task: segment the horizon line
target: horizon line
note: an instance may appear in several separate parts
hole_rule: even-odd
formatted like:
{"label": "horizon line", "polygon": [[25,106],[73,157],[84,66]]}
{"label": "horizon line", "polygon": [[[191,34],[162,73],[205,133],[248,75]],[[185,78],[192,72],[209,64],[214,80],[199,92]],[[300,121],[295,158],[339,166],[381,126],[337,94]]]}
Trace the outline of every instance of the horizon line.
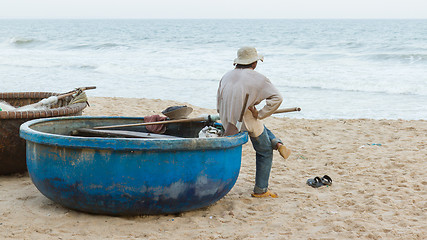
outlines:
{"label": "horizon line", "polygon": [[48,17],[44,18],[40,17],[14,17],[10,18],[6,17],[0,17],[0,20],[427,20],[427,16],[426,18],[119,18],[115,17],[109,18],[108,17],[102,18],[79,18],[81,17],[73,18],[54,18]]}

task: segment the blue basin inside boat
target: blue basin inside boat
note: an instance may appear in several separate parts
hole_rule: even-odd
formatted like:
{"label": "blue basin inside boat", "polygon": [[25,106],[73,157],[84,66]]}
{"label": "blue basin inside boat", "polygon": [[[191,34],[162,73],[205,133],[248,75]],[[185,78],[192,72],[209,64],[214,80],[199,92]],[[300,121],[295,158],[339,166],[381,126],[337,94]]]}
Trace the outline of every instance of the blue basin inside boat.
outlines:
{"label": "blue basin inside boat", "polygon": [[[36,119],[23,124],[20,129],[20,136],[26,140],[26,158],[28,171],[33,182],[40,192],[50,199],[68,208],[92,213],[114,215],[130,215],[176,213],[208,206],[218,201],[230,191],[238,177],[241,163],[242,145],[248,141],[247,133],[241,133],[232,136],[215,138],[196,138],[198,132],[207,124],[206,122],[180,123],[168,124],[166,133],[185,138],[170,139],[122,138],[70,136],[73,130],[81,128],[91,128],[95,126],[130,124],[143,122],[143,118],[115,117],[62,117],[60,118]],[[145,127],[133,127],[132,131],[144,131]]]}

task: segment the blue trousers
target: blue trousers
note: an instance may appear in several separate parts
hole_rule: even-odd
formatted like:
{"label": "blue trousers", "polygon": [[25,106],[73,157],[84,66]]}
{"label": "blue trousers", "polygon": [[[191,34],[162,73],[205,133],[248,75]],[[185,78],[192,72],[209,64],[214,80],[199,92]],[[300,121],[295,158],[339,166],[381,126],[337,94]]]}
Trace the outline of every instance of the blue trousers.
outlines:
{"label": "blue trousers", "polygon": [[256,173],[255,182],[254,193],[265,193],[268,189],[268,185],[270,173],[272,165],[273,155],[273,150],[277,148],[277,143],[282,143],[282,141],[275,136],[268,128],[264,127],[264,131],[260,136],[256,137],[250,137],[253,147],[256,152]]}

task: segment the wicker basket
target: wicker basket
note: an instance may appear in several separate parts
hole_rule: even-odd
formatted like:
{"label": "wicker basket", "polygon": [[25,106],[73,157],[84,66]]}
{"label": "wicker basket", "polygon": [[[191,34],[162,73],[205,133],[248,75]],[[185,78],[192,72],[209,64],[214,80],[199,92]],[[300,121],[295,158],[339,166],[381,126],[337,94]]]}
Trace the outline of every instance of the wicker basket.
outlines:
{"label": "wicker basket", "polygon": [[[19,137],[19,128],[21,124],[32,119],[52,117],[69,116],[74,116],[81,115],[83,109],[88,105],[85,103],[80,103],[68,105],[72,98],[71,96],[58,100],[57,104],[46,110],[16,111],[0,111],[0,175],[25,172],[27,168],[26,167],[25,141]],[[0,100],[8,102],[11,106],[18,107],[23,106],[39,102],[41,100],[53,96],[59,95],[59,93],[43,92],[9,92],[7,93],[0,93]]]}

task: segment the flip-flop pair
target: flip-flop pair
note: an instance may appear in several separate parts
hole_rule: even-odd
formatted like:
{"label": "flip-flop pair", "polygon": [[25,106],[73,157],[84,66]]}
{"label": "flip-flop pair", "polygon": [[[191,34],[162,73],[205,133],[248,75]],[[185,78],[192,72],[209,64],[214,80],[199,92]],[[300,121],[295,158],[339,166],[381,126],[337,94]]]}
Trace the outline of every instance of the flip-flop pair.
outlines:
{"label": "flip-flop pair", "polygon": [[327,175],[325,175],[321,178],[316,176],[316,177],[312,179],[308,179],[307,181],[307,185],[312,186],[310,187],[317,188],[323,186],[328,186],[332,185],[332,179]]}

